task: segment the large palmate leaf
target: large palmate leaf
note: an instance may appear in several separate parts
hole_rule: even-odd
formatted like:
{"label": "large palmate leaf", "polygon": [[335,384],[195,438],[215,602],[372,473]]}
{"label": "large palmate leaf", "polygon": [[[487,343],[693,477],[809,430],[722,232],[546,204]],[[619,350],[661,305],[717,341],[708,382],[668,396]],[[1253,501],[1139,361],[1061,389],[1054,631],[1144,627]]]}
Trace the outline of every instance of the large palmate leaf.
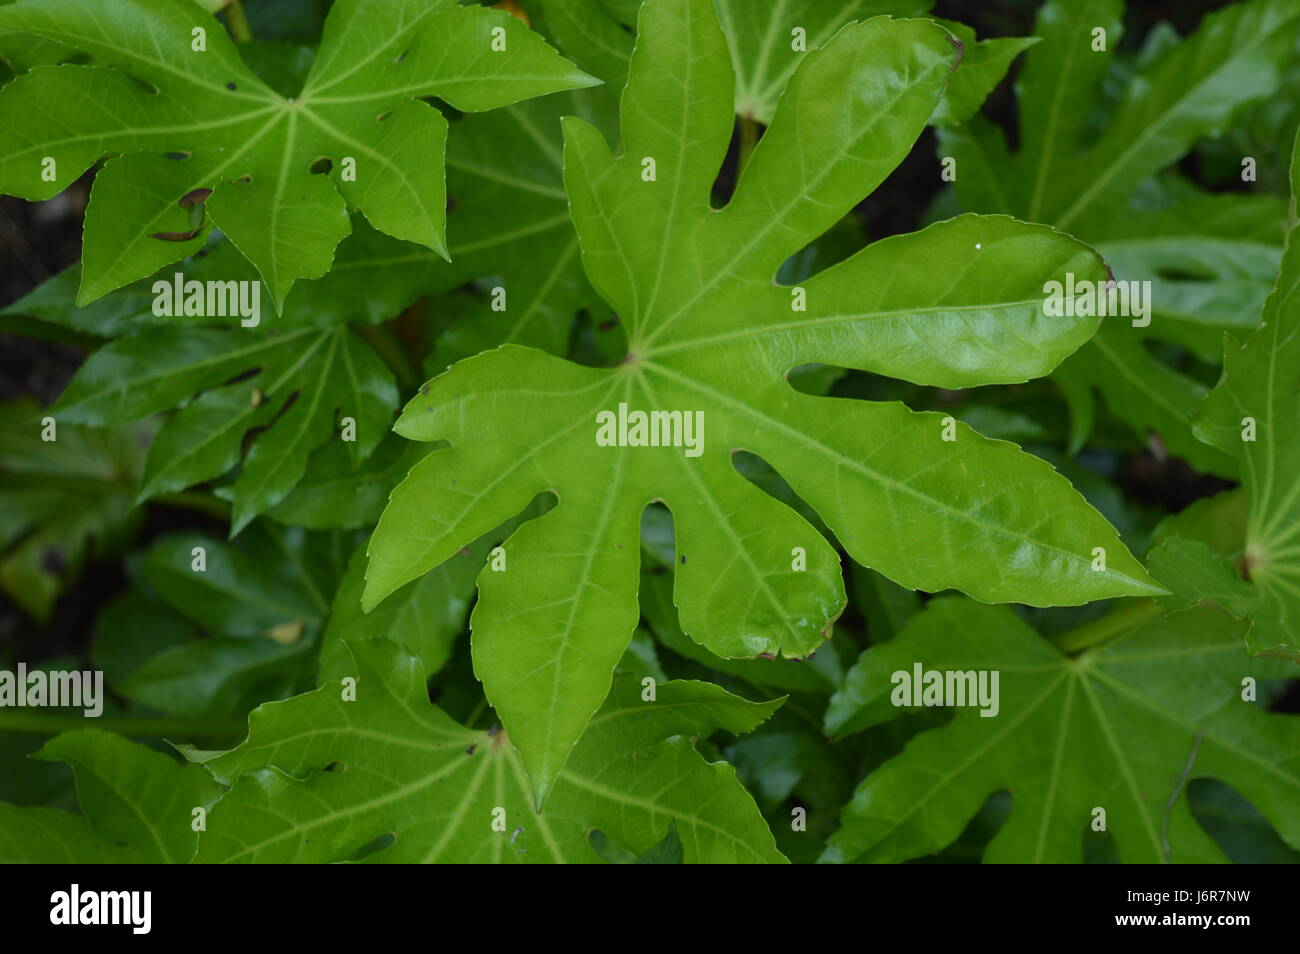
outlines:
{"label": "large palmate leaf", "polygon": [[1300,662],[1300,460],[1300,226],[1296,225],[1296,196],[1300,196],[1300,134],[1291,167],[1292,198],[1291,229],[1275,288],[1264,306],[1261,326],[1241,343],[1228,335],[1222,379],[1202,404],[1195,423],[1196,434],[1239,460],[1248,513],[1244,530],[1244,552],[1239,556],[1217,552],[1209,542],[1174,535],[1153,552],[1152,559],[1159,562],[1161,577],[1184,602],[1213,598],[1232,614],[1251,620],[1248,642],[1251,653],[1278,656]]}
{"label": "large palmate leaf", "polygon": [[66,762],[73,767],[82,815],[51,808],[0,804],[0,863],[70,864],[127,863],[187,863],[194,856],[198,839],[195,809],[209,810],[220,794],[221,789],[199,765],[180,764],[174,759],[118,736],[92,728],[63,733],[45,744],[35,757],[45,760]]}
{"label": "large palmate leaf", "polygon": [[841,830],[831,838],[824,860],[890,862],[931,854],[953,841],[990,796],[1005,789],[1012,794],[1012,812],[986,849],[986,862],[1078,862],[1087,840],[1107,837],[1091,826],[1100,808],[1122,862],[1213,862],[1227,859],[1194,818],[1184,791],[1189,779],[1212,778],[1229,784],[1265,816],[1292,847],[1300,846],[1300,718],[1266,714],[1245,691],[1246,682],[1287,673],[1284,662],[1247,661],[1239,649],[1245,625],[1214,609],[1192,609],[1163,618],[1155,604],[1137,603],[1064,636],[1062,645],[1094,646],[1072,657],[1048,643],[1009,610],[946,596],[931,602],[894,641],[866,651],[827,711],[827,731],[840,736],[896,717],[902,710],[891,701],[898,685],[894,673],[992,671],[999,675],[997,715],[985,718],[978,707],[959,708],[948,725],[914,736],[903,752],[869,775],[843,812]]}
{"label": "large palmate leaf", "polygon": [[377,862],[503,862],[548,863],[598,860],[585,838],[595,827],[627,850],[646,852],[675,825],[688,863],[782,862],[769,830],[729,765],[704,761],[687,736],[711,734],[716,728],[745,733],[766,719],[781,702],[754,704],[703,682],[669,682],[658,686],[655,701],[642,701],[642,687],[628,679],[620,682],[557,782],[544,814],[536,813],[522,767],[503,731],[465,728],[428,702],[422,663],[386,639],[354,643],[355,701],[336,682],[289,701],[262,707],[251,715],[248,741],[205,764],[219,780],[234,786],[211,816],[196,859],[201,862],[329,862],[347,859],[386,835],[392,842],[366,859]]}
{"label": "large palmate leaf", "polygon": [[[466,360],[424,387],[396,425],[410,439],[450,441],[424,459],[395,491],[371,544],[364,604],[367,608],[552,489],[560,505],[511,535],[500,566],[483,572],[473,624],[475,666],[541,797],[601,701],[636,624],[637,536],[641,509],[660,498],[673,510],[678,558],[674,592],[685,632],[720,656],[804,655],[816,649],[845,603],[837,553],[810,523],[745,480],[730,463],[733,449],[752,452],[774,467],[819,515],[854,558],[910,588],[960,588],[982,599],[1058,604],[1153,591],[1151,581],[1105,522],[1049,465],[959,425],[945,442],[941,415],[914,414],[901,405],[829,399],[798,393],[783,378],[795,366],[812,362],[857,368],[946,387],[1021,381],[1046,373],[1093,333],[1096,321],[1046,318],[1040,308],[1043,280],[1067,272],[1103,276],[1097,256],[1066,236],[1004,217],[967,216],[877,243],[792,290],[772,283],[780,264],[839,219],[890,172],[925,126],[957,54],[943,29],[929,22],[878,19],[845,27],[822,49],[803,58],[727,209],[711,212],[708,196],[733,128],[732,78],[723,34],[708,0],[656,0],[644,6],[622,113],[623,155],[615,159],[598,132],[578,119],[566,121],[566,182],[588,276],[628,329],[629,352],[614,369],[581,367],[532,349],[509,345]],[[675,413],[681,427],[658,446],[604,446],[620,410]],[[1100,546],[1110,562],[1092,562]]]}
{"label": "large palmate leaf", "polygon": [[[1210,328],[1250,327],[1270,284],[1281,236],[1276,206],[1245,196],[1206,197],[1187,187],[1154,197],[1141,191],[1144,182],[1182,157],[1200,138],[1220,132],[1237,107],[1273,93],[1300,22],[1300,7],[1289,0],[1249,0],[1207,17],[1192,36],[1168,47],[1145,51],[1141,67],[1124,87],[1125,94],[1100,127],[1092,125],[1103,78],[1119,41],[1123,0],[1048,1],[1038,13],[1036,32],[1042,41],[1027,52],[1019,86],[1020,151],[1012,156],[999,129],[977,115],[968,126],[941,130],[941,152],[957,159],[956,193],[964,209],[1009,213],[1073,233],[1099,249],[1121,281],[1153,281],[1151,324],[1135,328],[1127,318],[1108,319],[1096,337],[1063,367],[1061,381],[1081,400],[1095,387],[1116,415],[1144,439],[1153,431],[1169,451],[1204,471],[1234,476],[1234,460],[1196,440],[1187,421],[1207,387],[1179,367],[1172,367],[1149,353],[1144,343],[1150,337],[1175,342],[1201,354]],[[1105,31],[1105,49],[1095,49],[1098,28]]]}
{"label": "large palmate leaf", "polygon": [[[349,232],[348,209],[359,209],[379,231],[445,251],[442,162],[448,123],[423,97],[437,96],[462,110],[477,111],[596,82],[560,58],[521,22],[498,11],[439,0],[344,0],[334,5],[309,75],[299,95],[286,99],[251,71],[222,27],[190,0],[121,0],[108,18],[92,0],[25,0],[0,9],[0,30],[28,31],[94,55],[93,66],[36,67],[3,87],[0,116],[9,133],[0,156],[0,191],[40,200],[61,191],[104,153],[122,153],[99,173],[87,213],[81,301],[89,301],[195,251],[204,241],[204,226],[192,224],[187,208],[197,190],[213,190],[204,203],[211,219],[255,265],[278,304],[298,278],[319,276],[329,269],[335,245]],[[312,174],[329,159],[330,176]]]}

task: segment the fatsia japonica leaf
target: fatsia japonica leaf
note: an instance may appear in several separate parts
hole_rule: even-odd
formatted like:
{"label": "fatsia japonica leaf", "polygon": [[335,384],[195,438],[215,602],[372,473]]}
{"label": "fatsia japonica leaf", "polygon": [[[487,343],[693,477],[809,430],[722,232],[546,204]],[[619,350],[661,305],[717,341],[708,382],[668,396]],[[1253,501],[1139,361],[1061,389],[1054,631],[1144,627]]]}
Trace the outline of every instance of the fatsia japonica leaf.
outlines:
{"label": "fatsia japonica leaf", "polygon": [[[956,159],[956,193],[964,209],[1009,213],[1075,234],[1099,249],[1121,281],[1152,281],[1150,324],[1134,327],[1126,317],[1107,320],[1095,338],[1062,366],[1059,376],[1078,400],[1095,387],[1118,416],[1144,439],[1153,431],[1171,453],[1210,473],[1236,476],[1232,458],[1196,440],[1187,422],[1206,389],[1195,378],[1155,358],[1143,344],[1149,337],[1185,344],[1204,327],[1238,327],[1254,317],[1249,305],[1266,295],[1279,234],[1258,221],[1243,229],[1242,222],[1263,210],[1252,197],[1188,194],[1160,197],[1154,206],[1140,189],[1149,178],[1179,160],[1199,139],[1220,132],[1238,107],[1273,93],[1300,23],[1300,8],[1290,0],[1249,0],[1207,16],[1192,36],[1148,55],[1099,131],[1091,125],[1102,82],[1120,41],[1123,0],[1050,0],[1039,10],[1035,31],[1042,41],[1028,51],[1019,81],[1020,151],[1011,154],[1001,130],[978,115],[966,126],[941,128],[940,152]],[[1170,273],[1195,277],[1184,287],[1160,277]]]}
{"label": "fatsia japonica leaf", "polygon": [[1023,51],[1039,41],[1036,37],[1004,37],[978,41],[974,30],[963,24],[947,20],[938,20],[962,45],[962,56],[945,93],[930,121],[937,126],[965,122],[979,109],[992,90],[1004,77],[1012,61]]}
{"label": "fatsia japonica leaf", "polygon": [[372,348],[352,328],[342,325],[326,329],[210,328],[173,326],[115,340],[95,353],[78,372],[53,409],[59,418],[93,424],[133,420],[184,404],[161,428],[151,447],[139,493],[139,500],[218,477],[240,462],[246,432],[265,428],[242,461],[243,467],[234,484],[232,534],[240,532],[253,518],[283,500],[303,476],[310,453],[331,439],[344,441],[354,464],[366,457],[386,433],[399,397],[392,374]]}
{"label": "fatsia japonica leaf", "polygon": [[[854,558],[910,588],[964,590],[981,599],[1056,605],[1156,590],[1109,525],[1046,463],[953,422],[952,440],[943,440],[944,418],[890,405],[799,394],[784,378],[794,366],[815,363],[852,367],[946,388],[1021,381],[1046,373],[1094,332],[1097,321],[1047,318],[1040,309],[1043,280],[1067,272],[1103,276],[1097,256],[1065,235],[1003,217],[966,216],[877,243],[792,289],[772,281],[782,262],[840,219],[885,177],[924,128],[956,59],[947,34],[932,22],[878,19],[846,26],[827,45],[802,60],[725,210],[710,210],[710,188],[731,138],[733,81],[724,37],[708,0],[653,0],[644,6],[622,112],[623,155],[615,159],[599,132],[576,118],[565,121],[565,176],[586,273],[627,329],[630,351],[614,368],[581,367],[529,348],[508,345],[467,359],[425,386],[398,421],[398,432],[415,440],[446,440],[396,488],[370,546],[364,605],[368,608],[549,490],[560,505],[510,536],[501,567],[484,570],[472,622],[475,669],[519,750],[540,800],[603,698],[635,626],[639,513],[654,499],[668,504],[676,527],[675,599],[685,632],[719,656],[806,655],[818,647],[845,603],[837,552],[809,522],[744,479],[731,463],[731,451],[746,450],[769,463],[816,512]],[[654,439],[626,423],[656,411]]]}
{"label": "fatsia japonica leaf", "polygon": [[139,628],[153,651],[112,681],[114,692],[164,713],[192,717],[239,717],[260,702],[293,694],[311,686],[318,640],[353,542],[343,533],[312,532],[259,522],[234,544],[196,533],[164,536],[132,564],[132,574],[158,594],[162,602],[203,632],[187,632],[169,642],[153,640],[153,631],[167,624],[155,606],[137,604],[128,611],[101,615],[99,646],[110,650]]}
{"label": "fatsia japonica leaf", "polygon": [[380,607],[368,614],[361,612],[361,597],[364,585],[365,558],[364,547],[355,551],[336,594],[321,648],[320,663],[320,682],[336,681],[352,673],[353,665],[349,644],[365,639],[388,638],[400,644],[417,657],[427,677],[439,671],[450,655],[454,641],[463,633],[476,577],[490,548],[491,538],[485,537],[453,558],[406,585]]}
{"label": "fatsia japonica leaf", "polygon": [[[464,111],[479,111],[596,81],[562,59],[516,18],[476,5],[460,6],[446,0],[340,0],[331,11],[310,73],[299,95],[285,98],[250,70],[222,26],[191,0],[119,0],[109,18],[93,0],[22,0],[0,9],[0,30],[33,33],[93,55],[93,65],[36,67],[7,84],[0,95],[0,120],[9,132],[0,155],[0,191],[31,199],[50,198],[106,153],[120,153],[100,170],[87,212],[81,300],[87,302],[195,251],[203,243],[206,220],[195,227],[181,201],[205,197],[206,214],[256,266],[278,306],[298,278],[319,276],[329,269],[336,244],[349,232],[348,209],[360,210],[378,230],[445,253],[442,162],[448,123],[425,98],[435,96]],[[329,159],[329,176],[312,174]]]}
{"label": "fatsia japonica leaf", "polygon": [[198,842],[194,811],[210,809],[222,792],[220,786],[198,765],[178,763],[176,759],[97,728],[65,732],[46,743],[35,757],[43,760],[67,762],[74,771],[81,815],[53,808],[0,804],[0,862],[49,864],[88,863],[187,863],[192,859]]}
{"label": "fatsia japonica leaf", "polygon": [[[1138,602],[1063,636],[1061,645],[1089,647],[1069,656],[1034,632],[1010,610],[946,596],[933,601],[893,641],[866,651],[827,710],[827,731],[841,736],[893,718],[919,698],[928,673],[939,672],[938,705],[952,673],[970,673],[988,685],[997,673],[996,708],[966,702],[947,725],[914,736],[902,753],[868,775],[842,813],[842,828],[831,838],[823,861],[891,862],[932,854],[956,839],[987,799],[997,791],[1010,790],[1013,808],[983,855],[990,862],[1078,862],[1087,838],[1106,838],[1093,824],[1101,816],[1123,862],[1222,862],[1225,855],[1194,818],[1184,789],[1192,778],[1213,778],[1230,785],[1267,818],[1291,847],[1300,846],[1300,818],[1293,809],[1300,794],[1300,718],[1265,713],[1245,687],[1288,672],[1285,662],[1248,660],[1239,652],[1244,625],[1216,609],[1193,609],[1162,618],[1158,605]],[[900,673],[909,679],[918,696],[904,700]]]}
{"label": "fatsia japonica leaf", "polygon": [[346,860],[387,834],[392,842],[365,857],[368,862],[597,862],[585,836],[596,827],[628,851],[647,852],[675,824],[687,863],[784,862],[753,801],[727,764],[706,762],[690,739],[720,729],[743,734],[763,722],[781,702],[752,703],[705,682],[668,682],[658,686],[655,700],[644,701],[639,683],[621,679],[556,783],[544,813],[536,813],[524,771],[504,732],[463,727],[428,701],[423,664],[389,640],[373,639],[353,644],[355,701],[338,682],[285,702],[266,705],[252,713],[247,742],[203,764],[231,788],[211,815],[196,859],[201,862],[329,862]]}
{"label": "fatsia japonica leaf", "polygon": [[820,48],[848,23],[881,15],[912,17],[927,13],[934,0],[782,0],[772,3],[755,4],[746,0],[715,0],[714,5],[726,36],[735,75],[735,112],[767,125],[774,116],[782,91],[806,53]]}
{"label": "fatsia japonica leaf", "polygon": [[1205,542],[1172,538],[1158,552],[1162,572],[1176,594],[1214,599],[1232,614],[1250,619],[1252,625],[1246,641],[1252,654],[1274,655],[1300,662],[1300,489],[1300,289],[1300,226],[1296,226],[1296,196],[1300,196],[1300,135],[1291,165],[1291,229],[1273,292],[1264,305],[1261,325],[1242,343],[1228,335],[1222,379],[1202,404],[1194,425],[1198,436],[1239,459],[1248,511],[1240,569]]}

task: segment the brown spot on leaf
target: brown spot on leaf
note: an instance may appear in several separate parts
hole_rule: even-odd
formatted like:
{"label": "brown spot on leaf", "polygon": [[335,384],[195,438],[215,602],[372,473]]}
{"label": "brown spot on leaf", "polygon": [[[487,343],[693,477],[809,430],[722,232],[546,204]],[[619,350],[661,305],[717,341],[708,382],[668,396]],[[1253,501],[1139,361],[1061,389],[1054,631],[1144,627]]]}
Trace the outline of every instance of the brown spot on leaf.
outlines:
{"label": "brown spot on leaf", "polygon": [[212,193],[212,190],[207,188],[199,188],[190,191],[180,198],[178,204],[183,208],[189,208],[197,205],[205,201],[208,196]]}
{"label": "brown spot on leaf", "polygon": [[185,232],[167,232],[151,233],[150,237],[164,241],[177,242],[182,242],[191,240],[201,231],[201,227]]}

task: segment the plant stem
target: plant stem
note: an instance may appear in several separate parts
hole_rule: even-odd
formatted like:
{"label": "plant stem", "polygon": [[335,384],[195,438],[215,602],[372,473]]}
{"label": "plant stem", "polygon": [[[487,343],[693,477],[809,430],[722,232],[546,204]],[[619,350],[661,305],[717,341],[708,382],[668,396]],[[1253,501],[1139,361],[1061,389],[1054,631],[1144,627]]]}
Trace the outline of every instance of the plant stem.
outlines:
{"label": "plant stem", "polygon": [[185,491],[154,496],[146,502],[204,513],[221,520],[228,520],[230,516],[230,503],[203,491]]}
{"label": "plant stem", "polygon": [[401,388],[406,391],[415,388],[421,381],[421,376],[408,358],[404,349],[392,333],[386,327],[373,325],[364,325],[359,329],[394,373]]}
{"label": "plant stem", "polygon": [[[133,497],[136,490],[136,483],[59,474],[44,474],[8,474],[0,486],[38,486],[46,488],[56,488],[68,493],[118,495]],[[229,519],[230,504],[207,492],[195,490],[157,495],[144,502],[202,512],[222,520]]]}
{"label": "plant stem", "polygon": [[251,42],[253,38],[250,27],[242,8],[240,0],[231,0],[226,9],[227,23],[232,34],[237,42]]}
{"label": "plant stem", "polygon": [[175,717],[140,718],[127,716],[91,718],[74,715],[43,713],[39,711],[6,707],[0,710],[0,731],[50,735],[65,731],[87,728],[96,728],[135,738],[158,737],[172,737],[176,738],[242,736],[248,728],[242,719],[208,719]]}
{"label": "plant stem", "polygon": [[1152,599],[1144,598],[1129,603],[1099,619],[1075,628],[1054,638],[1055,645],[1066,654],[1075,654],[1111,641],[1147,621],[1163,614],[1163,608]]}
{"label": "plant stem", "polygon": [[759,135],[759,125],[752,117],[743,114],[740,119],[740,135],[737,170],[737,179],[743,171],[758,141]]}

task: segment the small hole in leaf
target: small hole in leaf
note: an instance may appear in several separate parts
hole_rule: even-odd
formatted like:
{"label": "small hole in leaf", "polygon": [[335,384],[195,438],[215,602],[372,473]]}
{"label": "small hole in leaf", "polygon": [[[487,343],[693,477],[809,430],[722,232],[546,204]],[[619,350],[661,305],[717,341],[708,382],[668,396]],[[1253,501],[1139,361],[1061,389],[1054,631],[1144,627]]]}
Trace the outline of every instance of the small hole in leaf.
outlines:
{"label": "small hole in leaf", "polygon": [[253,179],[252,175],[247,173],[234,180],[232,184],[244,184],[251,183]]}
{"label": "small hole in leaf", "polygon": [[157,95],[161,92],[158,87],[149,81],[134,76],[130,76],[131,81],[138,87],[150,95]]}
{"label": "small hole in leaf", "polygon": [[397,837],[395,832],[386,832],[366,843],[344,860],[350,862],[356,862],[388,848],[395,842]]}
{"label": "small hole in leaf", "polygon": [[229,90],[234,91],[238,88],[235,82],[231,81],[226,84],[226,88]]}
{"label": "small hole in leaf", "polygon": [[178,205],[183,208],[190,208],[203,203],[213,190],[206,188],[199,188],[191,191],[182,196],[178,201]]}
{"label": "small hole in leaf", "polygon": [[328,175],[332,169],[332,160],[327,157],[319,157],[314,160],[310,166],[310,172],[313,174],[323,174]]}
{"label": "small hole in leaf", "polygon": [[347,770],[347,765],[340,761],[335,761],[326,766],[325,771],[343,775]]}

